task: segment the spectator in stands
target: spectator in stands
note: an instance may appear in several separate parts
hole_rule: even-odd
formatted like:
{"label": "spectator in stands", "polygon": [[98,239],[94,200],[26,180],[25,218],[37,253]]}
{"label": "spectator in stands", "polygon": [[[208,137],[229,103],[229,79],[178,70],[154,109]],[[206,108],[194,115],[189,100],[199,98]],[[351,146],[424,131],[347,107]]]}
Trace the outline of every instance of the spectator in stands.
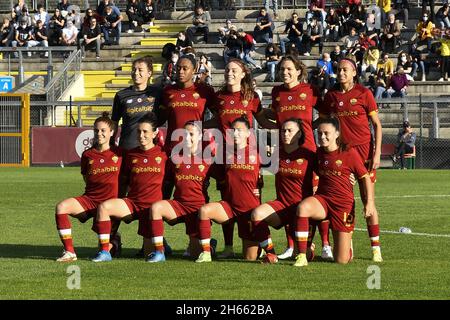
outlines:
{"label": "spectator in stands", "polygon": [[319,67],[315,66],[309,74],[308,77],[308,83],[316,87],[320,92],[320,96],[323,97],[328,91],[332,86],[331,84],[329,75],[327,74],[325,70],[325,66]]}
{"label": "spectator in stands", "polygon": [[65,18],[68,13],[68,9],[71,4],[67,1],[69,0],[62,0],[62,1],[58,3],[57,8],[61,11],[61,15]]}
{"label": "spectator in stands", "polygon": [[361,67],[361,72],[360,74],[363,79],[363,81],[367,82],[370,76],[377,73],[377,68],[378,62],[380,58],[380,53],[378,47],[374,46],[370,46],[365,52],[362,62]]}
{"label": "spectator in stands", "polygon": [[72,21],[75,27],[76,27],[80,32],[82,23],[81,19],[81,15],[73,8],[69,8],[72,10],[70,11],[69,11],[66,17],[66,22],[70,20],[71,21]]}
{"label": "spectator in stands", "polygon": [[127,32],[132,33],[136,31],[138,27],[140,27],[143,23],[143,19],[141,15],[140,9],[140,5],[138,1],[139,0],[128,0],[128,2],[126,8],[126,14],[128,18],[128,22],[129,28]]}
{"label": "spectator in stands", "polygon": [[233,30],[231,30],[229,35],[226,41],[224,50],[223,54],[224,60],[225,65],[228,64],[229,59],[232,58],[240,58],[242,53],[243,53],[243,42],[241,38],[239,36],[237,31]]}
{"label": "spectator in stands", "polygon": [[380,68],[377,73],[375,77],[373,77],[371,88],[374,93],[374,96],[376,100],[383,98],[383,95],[385,91],[386,93],[388,79],[385,72],[383,68]]}
{"label": "spectator in stands", "polygon": [[305,50],[304,55],[306,56],[310,56],[310,53],[313,45],[318,45],[319,47],[319,54],[322,54],[323,44],[323,35],[324,37],[323,27],[321,21],[318,20],[317,17],[312,17],[311,23],[308,26],[306,32],[303,37],[302,41],[305,47]]}
{"label": "spectator in stands", "polygon": [[448,3],[444,3],[442,7],[440,8],[439,9],[436,14],[436,26],[442,29],[449,28],[450,28],[449,9],[450,8]]}
{"label": "spectator in stands", "polygon": [[414,66],[412,59],[412,58],[408,53],[401,51],[398,56],[397,61],[397,67],[402,65],[405,74],[408,80],[410,81],[414,81],[414,76],[415,78],[417,66]]}
{"label": "spectator in stands", "polygon": [[177,51],[172,51],[170,61],[167,62],[164,67],[162,72],[163,78],[162,82],[163,86],[170,85],[174,85],[176,82],[177,78],[177,74],[176,65],[180,55],[181,54]]}
{"label": "spectator in stands", "polygon": [[388,79],[393,75],[394,71],[394,63],[389,57],[388,53],[383,53],[382,58],[382,60],[378,63],[378,67],[377,65],[378,70],[383,69],[385,73],[386,78]]}
{"label": "spectator in stands", "polygon": [[63,18],[59,9],[55,9],[55,13],[54,14],[51,18],[49,24],[49,45],[52,46],[59,45],[60,43],[60,38],[62,34],[62,30],[65,24],[65,19]]}
{"label": "spectator in stands", "polygon": [[28,12],[28,8],[26,4],[25,5],[25,0],[19,0],[17,4],[14,5],[12,10],[17,18],[17,20],[21,16],[24,9],[26,9]]}
{"label": "spectator in stands", "polygon": [[189,47],[193,47],[192,41],[189,39],[187,37],[185,33],[186,32],[181,31],[177,34],[176,49],[176,50],[180,52],[182,54],[184,54],[184,50]]}
{"label": "spectator in stands", "polygon": [[363,5],[361,4],[360,4],[356,6],[356,10],[352,12],[352,16],[351,25],[355,28],[357,32],[362,32],[365,28],[367,17],[367,15]]}
{"label": "spectator in stands", "polygon": [[353,17],[352,13],[350,11],[350,6],[346,5],[344,8],[343,12],[340,14],[341,22],[341,36],[343,37],[349,35],[351,32],[351,28],[354,28],[353,24],[352,26]]}
{"label": "spectator in stands", "polygon": [[[37,20],[32,36],[32,40],[28,41],[28,42],[27,46],[30,47],[41,46],[45,48],[49,47],[48,46],[48,41],[47,30],[42,20]],[[45,50],[44,57],[48,57],[48,51],[46,51]]]}
{"label": "spectator in stands", "polygon": [[345,57],[345,55],[343,51],[341,50],[340,45],[336,45],[334,48],[334,49],[330,54],[333,70],[337,70],[339,60]]}
{"label": "spectator in stands", "polygon": [[405,154],[410,154],[414,152],[415,143],[416,139],[416,133],[412,129],[408,120],[405,120],[402,125],[402,127],[399,131],[397,135],[397,144],[395,152],[393,156],[393,161],[396,162],[400,159],[400,169],[406,169],[405,162]]}
{"label": "spectator in stands", "polygon": [[34,24],[37,24],[37,21],[40,20],[42,21],[44,26],[47,28],[50,20],[50,16],[45,9],[44,5],[42,4],[38,4],[37,9],[37,11],[33,18]]}
{"label": "spectator in stands", "polygon": [[[117,6],[113,5],[112,0],[103,0],[103,11],[97,12],[104,18],[102,26],[103,30],[106,24],[110,30],[114,30],[113,34],[114,33],[116,37],[116,43],[119,44],[122,27],[122,22],[123,18],[119,9]],[[112,12],[108,14],[109,10],[108,7],[112,7]],[[107,42],[107,38],[105,36],[105,42]],[[100,4],[98,8],[101,8]],[[104,30],[101,31],[103,31],[104,34]]]}
{"label": "spectator in stands", "polygon": [[273,31],[275,26],[273,21],[269,14],[267,12],[265,8],[261,8],[259,12],[259,14],[256,20],[256,26],[255,26],[253,35],[257,43],[272,43],[273,41]]}
{"label": "spectator in stands", "polygon": [[91,18],[95,18],[96,26],[100,27],[104,22],[104,18],[94,10],[92,8],[88,8],[85,12],[85,17],[84,15],[83,21],[82,28],[85,27],[89,28],[91,25]]}
{"label": "spectator in stands", "polygon": [[141,18],[142,17],[144,25],[148,23],[151,27],[152,25],[153,27],[156,16],[157,9],[156,5],[156,1],[150,0],[143,0],[143,2],[141,2],[140,11],[139,10]]}
{"label": "spectator in stands", "polygon": [[359,34],[359,38],[358,43],[354,49],[352,53],[353,54],[354,54],[357,60],[359,67],[361,64],[365,54],[370,47],[372,47],[376,46],[376,42],[368,36],[364,33],[366,32],[362,32]]}
{"label": "spectator in stands", "polygon": [[397,46],[397,43],[401,33],[401,30],[398,21],[395,20],[395,15],[389,13],[388,20],[384,26],[381,36],[381,51],[389,53],[394,53]]}
{"label": "spectator in stands", "polygon": [[120,33],[121,31],[119,27],[121,23],[122,17],[121,15],[118,16],[111,5],[107,5],[105,11],[106,9],[106,15],[104,16],[105,20],[102,31],[104,36],[105,41],[104,45],[111,45],[115,44],[118,45],[120,40]]}
{"label": "spectator in stands", "polygon": [[211,21],[211,19],[210,15],[208,11],[204,11],[204,7],[200,6],[195,9],[195,13],[193,19],[193,26],[189,27],[186,32],[187,37],[190,41],[194,42],[194,35],[197,33],[202,33],[203,35],[203,39],[205,43],[208,43],[209,26]]}
{"label": "spectator in stands", "polygon": [[[403,69],[401,66],[398,66],[395,73],[390,77],[387,91],[385,92],[388,98],[394,97],[398,97],[403,98],[407,95],[407,87],[408,89],[409,82]],[[402,108],[404,109],[406,105],[402,104]]]}
{"label": "spectator in stands", "polygon": [[257,89],[257,84],[256,79],[253,79],[252,81],[252,85],[253,89],[258,96],[260,101],[262,102],[263,98],[263,94],[262,92],[258,87]]}
{"label": "spectator in stands", "polygon": [[333,65],[330,54],[326,52],[322,54],[322,56],[317,62],[316,66],[328,75],[329,81],[331,86],[335,85],[337,76],[334,72]]}
{"label": "spectator in stands", "polygon": [[379,35],[381,31],[382,30],[376,29],[375,15],[372,13],[368,13],[366,23],[364,31],[369,38],[375,41],[375,42],[378,47],[379,41]]}
{"label": "spectator in stands", "polygon": [[200,54],[200,57],[197,65],[195,82],[198,83],[204,83],[211,86],[212,84],[212,65],[208,58],[206,54]]}
{"label": "spectator in stands", "polygon": [[[433,21],[429,19],[429,13],[425,12],[422,17],[422,18],[419,22],[416,29],[416,37],[418,41],[418,46],[425,45],[427,46],[427,51],[430,51],[433,38],[432,31],[434,27]],[[429,0],[432,1],[434,0]]]}
{"label": "spectator in stands", "polygon": [[301,42],[303,31],[303,23],[301,22],[297,13],[293,11],[291,18],[286,22],[286,26],[283,34],[288,34],[287,38],[280,38],[280,46],[282,54],[285,55],[286,53],[286,43],[294,43],[296,48],[301,49]]}
{"label": "spectator in stands", "polygon": [[274,19],[278,19],[278,13],[277,15],[278,5],[277,0],[264,0],[264,4],[265,10],[268,14],[269,10],[270,2],[272,3],[272,7],[274,18]]}
{"label": "spectator in stands", "polygon": [[325,2],[327,1],[323,0],[310,0],[309,10],[306,14],[306,19],[308,23],[310,22],[312,17],[314,16],[321,22],[324,27],[326,22],[325,19],[327,13],[325,9],[326,4]]}
{"label": "spectator in stands", "polygon": [[275,80],[276,67],[281,59],[282,53],[281,55],[281,51],[276,44],[271,43],[266,46],[265,54],[266,66],[266,67],[269,73],[268,76],[268,81],[270,82],[274,82]]}
{"label": "spectator in stands", "polygon": [[396,15],[396,19],[398,19],[402,16],[403,22],[402,28],[406,29],[409,21],[409,9],[410,11],[408,0],[394,0],[393,8],[394,9],[390,12]]}
{"label": "spectator in stands", "polygon": [[91,49],[95,48],[96,52],[96,58],[98,59],[100,58],[101,42],[101,36],[102,32],[96,17],[92,16],[90,19],[90,23],[89,26],[83,26],[81,33],[83,33],[79,43],[79,47],[81,48],[83,58],[85,57],[85,53],[86,49],[92,50]]}
{"label": "spectator in stands", "polygon": [[[434,17],[435,13],[434,12],[435,0],[422,0],[422,16],[425,16],[423,15],[428,14],[430,19],[428,20],[433,21],[434,21]],[[427,4],[430,8],[428,12],[427,8]]]}
{"label": "spectator in stands", "polygon": [[420,69],[422,76],[421,81],[426,81],[426,71],[425,66],[426,56],[420,52],[417,48],[417,44],[413,43],[410,47],[409,51],[409,55],[412,57],[413,65],[417,66],[415,70]]}
{"label": "spectator in stands", "polygon": [[326,16],[325,20],[326,24],[325,31],[325,41],[329,40],[330,41],[337,42],[339,37],[339,31],[341,23],[340,17],[339,16],[334,7],[330,7]]}
{"label": "spectator in stands", "polygon": [[262,68],[251,56],[252,54],[255,50],[255,46],[256,42],[250,34],[246,33],[242,28],[238,30],[238,33],[239,37],[242,41],[242,44],[243,50],[241,54],[243,60],[252,67],[258,69],[256,70],[261,70]]}
{"label": "spectator in stands", "polygon": [[[12,47],[16,48],[17,47],[24,47],[22,48],[28,47],[28,42],[33,39],[32,38],[32,27],[27,26],[27,21],[25,17],[21,17],[19,21],[19,26],[15,32],[14,40],[12,42]],[[14,52],[15,59],[19,57],[18,52]],[[28,52],[28,56],[31,56],[31,52],[29,50]]]}
{"label": "spectator in stands", "polygon": [[450,70],[450,37],[445,34],[444,34],[440,36],[435,36],[437,37],[439,42],[440,42],[440,46],[439,51],[441,59],[441,76],[438,81],[442,81],[446,80],[447,81],[449,80]]}
{"label": "spectator in stands", "polygon": [[20,16],[20,20],[21,19],[25,21],[26,19],[27,26],[30,27],[33,25],[33,20],[26,7],[24,7]]}
{"label": "spectator in stands", "polygon": [[369,14],[374,14],[375,18],[375,29],[379,31],[381,31],[382,25],[383,25],[381,22],[381,10],[378,6],[375,1],[373,2],[371,2],[371,3],[367,8],[366,12]]}
{"label": "spectator in stands", "polygon": [[225,44],[227,39],[229,35],[231,30],[237,30],[236,26],[233,25],[230,19],[227,19],[224,26],[218,28],[219,36],[218,44]]}
{"label": "spectator in stands", "polygon": [[12,12],[11,10],[10,24],[14,27],[12,28],[17,29],[19,25],[19,23],[18,16],[16,14],[14,10]]}
{"label": "spectator in stands", "polygon": [[351,28],[350,31],[350,33],[343,39],[344,45],[344,49],[342,50],[344,54],[345,55],[352,54],[352,53],[356,47],[359,41],[359,37],[356,32],[355,28]]}
{"label": "spectator in stands", "polygon": [[9,47],[14,38],[15,34],[15,30],[12,24],[11,23],[10,19],[5,17],[3,20],[2,24],[0,27],[0,47]]}
{"label": "spectator in stands", "polygon": [[386,18],[388,14],[391,10],[391,0],[377,0],[377,3],[378,5],[381,9],[381,24],[384,25],[386,21]]}

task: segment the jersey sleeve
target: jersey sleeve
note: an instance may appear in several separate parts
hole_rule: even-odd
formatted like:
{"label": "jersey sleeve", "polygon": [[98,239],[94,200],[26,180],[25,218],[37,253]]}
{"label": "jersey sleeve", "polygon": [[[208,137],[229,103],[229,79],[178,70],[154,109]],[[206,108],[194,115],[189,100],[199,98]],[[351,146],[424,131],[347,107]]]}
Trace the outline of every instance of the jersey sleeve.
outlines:
{"label": "jersey sleeve", "polygon": [[356,151],[352,148],[348,150],[348,161],[350,170],[355,174],[358,179],[362,179],[363,178],[367,175],[369,174],[366,167],[365,167],[363,162],[362,162],[360,157]]}
{"label": "jersey sleeve", "polygon": [[85,152],[82,154],[80,168],[81,166],[81,173],[84,177],[87,174],[88,170],[88,163],[89,159],[88,158],[85,154]]}
{"label": "jersey sleeve", "polygon": [[260,99],[259,98],[258,94],[255,92],[254,94],[254,98],[252,100],[252,111],[254,114],[258,114],[262,109],[262,103]]}
{"label": "jersey sleeve", "polygon": [[320,98],[320,91],[318,87],[314,85],[312,85],[311,88],[312,88],[311,103],[312,107],[317,109],[318,108],[317,106],[321,99]]}
{"label": "jersey sleeve", "polygon": [[277,101],[278,95],[279,95],[279,91],[277,87],[274,87],[272,90],[271,95],[272,99],[271,108],[275,114],[276,114],[278,107],[279,101]]}
{"label": "jersey sleeve", "polygon": [[367,89],[366,91],[365,89],[365,98],[366,102],[364,107],[366,108],[366,112],[369,116],[373,114],[378,112],[378,108],[374,97],[371,91]]}
{"label": "jersey sleeve", "polygon": [[323,100],[318,100],[318,103],[316,104],[316,108],[319,113],[320,117],[324,117],[330,115],[331,113],[331,108],[330,108],[332,101],[331,96],[329,91],[325,96]]}
{"label": "jersey sleeve", "polygon": [[119,121],[121,117],[120,102],[120,97],[118,93],[116,93],[114,97],[112,111],[111,120],[118,122]]}

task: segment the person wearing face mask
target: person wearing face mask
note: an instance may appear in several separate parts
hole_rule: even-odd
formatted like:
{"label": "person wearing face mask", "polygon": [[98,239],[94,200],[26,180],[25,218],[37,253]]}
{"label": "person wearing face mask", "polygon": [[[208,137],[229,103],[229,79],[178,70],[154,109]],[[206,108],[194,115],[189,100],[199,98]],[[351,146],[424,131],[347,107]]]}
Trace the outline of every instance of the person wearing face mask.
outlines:
{"label": "person wearing face mask", "polygon": [[404,52],[400,52],[400,53],[397,60],[397,67],[402,66],[406,75],[408,80],[410,81],[414,81],[414,78],[416,74],[417,65],[415,66],[413,65],[412,58],[408,53]]}
{"label": "person wearing face mask", "polygon": [[[424,14],[429,14],[429,17],[431,21],[434,21],[435,14],[434,11],[435,4],[435,0],[422,0],[422,16],[426,15]],[[427,6],[429,6],[429,11],[427,11]]]}
{"label": "person wearing face mask", "polygon": [[[21,17],[19,26],[15,32],[14,42],[13,40],[12,43],[12,47],[16,48],[17,47],[28,47],[28,42],[33,39],[32,38],[32,28],[27,26],[27,21]],[[17,52],[14,52],[14,57],[18,59],[19,56]],[[31,56],[31,52],[27,52],[28,56]]]}
{"label": "person wearing face mask", "polygon": [[425,12],[422,17],[422,18],[419,22],[416,29],[416,37],[418,41],[417,45],[419,46],[424,45],[428,46],[427,47],[427,51],[431,51],[431,45],[433,38],[432,31],[434,27],[433,21],[429,19],[429,13]]}
{"label": "person wearing face mask", "polygon": [[170,61],[167,62],[163,69],[163,86],[175,84],[176,82],[176,65],[179,58],[180,53],[177,51],[173,51],[175,52],[172,52]]}

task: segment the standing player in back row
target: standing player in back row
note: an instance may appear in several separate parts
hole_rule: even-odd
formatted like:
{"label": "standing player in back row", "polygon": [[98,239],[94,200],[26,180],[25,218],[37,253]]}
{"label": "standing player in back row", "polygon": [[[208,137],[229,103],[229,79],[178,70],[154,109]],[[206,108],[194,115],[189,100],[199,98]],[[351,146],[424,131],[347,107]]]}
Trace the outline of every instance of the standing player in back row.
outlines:
{"label": "standing player in back row", "polygon": [[[378,115],[378,110],[376,102],[371,91],[356,82],[357,76],[357,72],[356,63],[350,59],[344,58],[339,61],[337,74],[339,82],[335,89],[331,90],[326,94],[323,102],[319,108],[321,117],[333,115],[339,119],[342,142],[355,149],[366,167],[369,171],[372,183],[376,182],[376,170],[379,166],[380,162],[382,135],[382,127]],[[382,262],[379,237],[379,222],[378,213],[375,211],[373,215],[368,216],[366,220],[373,254],[373,261],[378,262]],[[363,203],[367,197],[374,199],[375,187],[371,188],[373,194],[364,194],[361,179],[359,182]],[[370,127],[371,122],[375,135],[373,140]]]}

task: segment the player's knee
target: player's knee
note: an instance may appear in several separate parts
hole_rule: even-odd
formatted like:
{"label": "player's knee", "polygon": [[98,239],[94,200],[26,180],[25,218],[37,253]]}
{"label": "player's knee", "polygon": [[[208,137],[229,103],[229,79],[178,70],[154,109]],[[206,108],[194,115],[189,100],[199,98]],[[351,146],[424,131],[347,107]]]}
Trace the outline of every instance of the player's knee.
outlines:
{"label": "player's knee", "polygon": [[199,210],[199,219],[201,220],[205,220],[209,219],[209,216],[211,211],[208,206],[209,205],[204,205],[206,206],[202,206]]}
{"label": "player's knee", "polygon": [[343,264],[343,265],[347,264],[351,261],[350,256],[349,254],[339,254],[334,257],[334,261],[339,264]]}
{"label": "player's knee", "polygon": [[56,206],[55,210],[56,214],[67,214],[69,209],[67,205],[66,205],[64,201],[61,202],[56,205]]}
{"label": "player's knee", "polygon": [[104,202],[102,203],[98,206],[97,212],[98,217],[104,217],[108,215],[107,213],[108,211],[108,207],[109,207],[107,203]]}
{"label": "player's knee", "polygon": [[264,219],[265,218],[262,213],[258,208],[257,208],[253,210],[251,216],[251,220],[254,221],[260,221]]}
{"label": "player's knee", "polygon": [[157,220],[162,218],[161,211],[162,213],[163,207],[158,201],[151,206],[151,209],[149,213],[152,220],[158,219]]}
{"label": "player's knee", "polygon": [[302,202],[298,205],[297,210],[297,216],[300,217],[309,217],[312,209],[311,205],[307,202]]}

